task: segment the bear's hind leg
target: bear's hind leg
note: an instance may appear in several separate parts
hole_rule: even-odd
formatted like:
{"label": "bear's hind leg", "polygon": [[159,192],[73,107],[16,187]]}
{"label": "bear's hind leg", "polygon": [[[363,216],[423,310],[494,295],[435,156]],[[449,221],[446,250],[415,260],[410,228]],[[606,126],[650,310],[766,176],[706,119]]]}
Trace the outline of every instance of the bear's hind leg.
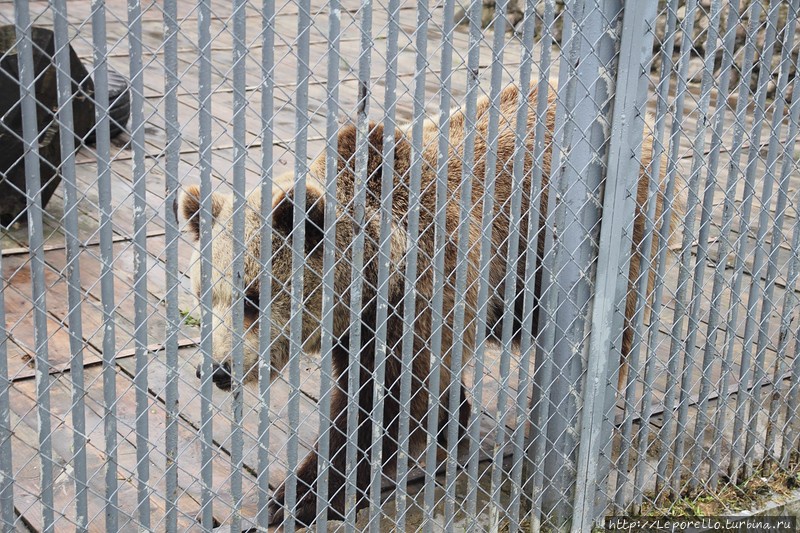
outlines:
{"label": "bear's hind leg", "polygon": [[[455,412],[457,412],[458,420],[457,447],[459,463],[468,450],[467,432],[470,425],[471,405],[466,395],[466,391],[464,385],[460,381],[449,386],[441,395],[441,404],[439,419],[439,424],[437,430],[437,442],[442,450],[448,450],[449,421]],[[444,408],[450,404],[450,387],[458,386],[460,390],[458,405],[450,408]]]}

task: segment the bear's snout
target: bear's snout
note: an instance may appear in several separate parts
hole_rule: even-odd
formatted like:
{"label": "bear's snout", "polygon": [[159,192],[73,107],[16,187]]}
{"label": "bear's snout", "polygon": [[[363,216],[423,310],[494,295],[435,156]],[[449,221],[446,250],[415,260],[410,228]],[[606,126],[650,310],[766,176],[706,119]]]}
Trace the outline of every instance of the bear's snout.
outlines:
{"label": "bear's snout", "polygon": [[[226,391],[231,390],[231,370],[228,362],[221,363],[223,364],[212,363],[211,374],[212,372],[212,382],[219,388]],[[198,379],[202,379],[202,366],[198,365],[196,369],[196,376]]]}

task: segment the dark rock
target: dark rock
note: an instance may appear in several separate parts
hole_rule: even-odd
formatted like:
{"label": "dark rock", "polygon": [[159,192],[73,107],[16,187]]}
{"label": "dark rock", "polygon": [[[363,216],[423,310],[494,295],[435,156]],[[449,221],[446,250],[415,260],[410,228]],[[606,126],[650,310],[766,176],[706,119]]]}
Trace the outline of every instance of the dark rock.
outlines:
{"label": "dark rock", "polygon": [[[69,62],[73,97],[72,102],[73,120],[71,128],[66,128],[57,120],[58,100],[54,34],[50,29],[32,26],[31,32],[35,82],[36,116],[42,207],[46,206],[60,181],[59,169],[62,161],[60,142],[63,134],[74,135],[76,151],[83,143],[93,143],[95,139],[94,125],[95,121],[94,88],[93,80],[73,49],[69,46]],[[13,25],[0,26],[0,124],[0,145],[4,147],[0,154],[0,224],[7,226],[20,219],[27,206],[27,196],[31,193],[26,191],[22,112],[21,107],[18,54],[15,48],[16,33]],[[129,85],[125,78],[111,70],[108,75],[110,128],[112,137],[122,132],[130,114]]]}

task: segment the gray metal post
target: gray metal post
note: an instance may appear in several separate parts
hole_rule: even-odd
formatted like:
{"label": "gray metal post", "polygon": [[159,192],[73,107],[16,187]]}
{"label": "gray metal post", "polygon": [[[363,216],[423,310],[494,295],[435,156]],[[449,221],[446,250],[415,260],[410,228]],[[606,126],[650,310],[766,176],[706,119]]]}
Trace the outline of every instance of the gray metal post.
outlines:
{"label": "gray metal post", "polygon": [[23,131],[26,199],[32,292],[36,375],[36,394],[38,425],[38,444],[40,467],[42,521],[44,532],[54,531],[53,472],[53,454],[51,437],[50,404],[50,370],[45,293],[44,263],[41,188],[39,165],[37,117],[30,12],[28,0],[22,0],[15,4],[15,20],[16,42],[19,58],[20,99]]}
{"label": "gray metal post", "polygon": [[407,228],[409,244],[406,258],[405,279],[405,295],[403,301],[403,330],[401,363],[402,367],[399,398],[401,409],[398,432],[398,443],[396,504],[397,528],[400,532],[406,530],[406,509],[408,474],[410,421],[413,353],[415,332],[414,327],[416,307],[416,286],[419,275],[418,270],[419,243],[418,239],[421,202],[420,186],[423,162],[422,155],[424,148],[422,144],[425,113],[425,87],[427,63],[426,55],[428,26],[432,15],[427,0],[421,0],[417,6],[417,19],[415,71],[414,76],[413,113],[411,137],[412,153],[409,174],[409,206]]}
{"label": "gray metal post", "polygon": [[[259,316],[271,318],[272,285],[271,280],[272,236],[272,201],[264,201],[272,196],[273,179],[273,99],[275,80],[274,50],[275,24],[275,0],[264,0],[262,7],[262,59],[261,130],[262,134],[261,145],[261,179],[260,190],[262,201],[260,207],[261,222],[260,241]],[[268,323],[260,323],[259,330],[258,394],[259,400],[258,447],[258,470],[257,474],[258,494],[258,509],[256,520],[258,527],[267,529],[270,519],[268,515],[269,489],[269,468],[271,460],[269,446],[271,421],[270,414],[271,353],[270,352],[271,328]]]}
{"label": "gray metal post", "polygon": [[297,501],[297,479],[295,471],[298,465],[300,380],[300,357],[303,347],[302,333],[305,259],[306,180],[308,172],[307,151],[307,133],[310,120],[308,110],[308,86],[311,73],[309,61],[310,31],[312,22],[310,1],[305,0],[298,3],[297,76],[295,125],[294,192],[292,246],[291,308],[289,338],[290,353],[288,365],[290,393],[288,400],[288,420],[290,431],[287,446],[287,473],[285,497],[286,521],[283,528],[289,533],[293,533],[296,524],[294,512]]}
{"label": "gray metal post", "polygon": [[324,533],[328,531],[327,518],[329,501],[330,453],[330,431],[331,421],[330,402],[333,383],[332,368],[332,350],[334,341],[333,322],[336,303],[334,295],[336,240],[337,194],[336,190],[338,166],[338,102],[340,54],[341,6],[339,0],[330,0],[329,5],[329,14],[326,116],[325,189],[325,203],[323,249],[321,345],[319,416],[317,499],[317,533]]}
{"label": "gray metal post", "polygon": [[233,118],[233,205],[232,228],[233,255],[232,268],[232,290],[233,300],[231,308],[232,348],[232,369],[231,390],[233,398],[231,424],[231,494],[233,507],[230,523],[231,533],[240,533],[242,529],[242,472],[244,468],[243,449],[244,444],[243,415],[244,376],[250,369],[245,369],[243,360],[244,346],[244,297],[247,287],[244,287],[244,256],[247,248],[245,230],[245,212],[247,204],[245,186],[245,166],[247,154],[246,139],[246,121],[245,112],[247,108],[246,79],[246,61],[248,54],[246,39],[246,0],[236,0],[233,4],[232,24],[233,34]]}
{"label": "gray metal post", "polygon": [[178,173],[180,158],[181,131],[178,119],[178,89],[180,84],[178,66],[178,37],[179,27],[177,9],[177,0],[165,0],[163,9],[165,30],[164,43],[164,62],[165,92],[164,117],[166,136],[165,158],[166,194],[164,210],[165,223],[166,289],[165,299],[167,324],[165,344],[166,377],[165,396],[166,425],[165,434],[165,495],[166,505],[164,530],[168,533],[177,533],[178,505],[178,445],[179,403],[178,382],[179,378],[178,357],[178,335],[181,319],[178,306],[178,293],[180,289],[180,279],[178,271],[178,246],[180,239],[178,223],[173,214],[173,203],[177,198],[179,186]]}
{"label": "gray metal post", "polygon": [[150,473],[148,395],[148,334],[147,330],[148,306],[147,277],[148,273],[147,230],[147,190],[145,160],[145,128],[143,111],[144,101],[144,66],[142,58],[142,16],[140,0],[128,0],[128,36],[130,56],[129,60],[131,76],[131,140],[134,201],[134,229],[133,240],[134,262],[134,323],[135,371],[134,380],[136,411],[137,502],[140,527],[146,530],[150,530],[150,492],[149,481]]}
{"label": "gray metal post", "polygon": [[73,426],[73,436],[75,492],[76,530],[86,531],[88,524],[88,490],[86,456],[86,434],[84,365],[81,282],[79,262],[80,242],[78,235],[78,191],[76,180],[75,154],[76,150],[74,133],[72,85],[70,66],[67,8],[65,0],[54,0],[52,4],[54,19],[54,58],[57,71],[58,109],[57,118],[59,123],[62,160],[61,172],[64,185],[65,206],[64,219],[69,311],[67,319],[70,337],[70,373],[72,384],[72,403],[70,407]]}
{"label": "gray metal post", "polygon": [[199,77],[198,82],[199,108],[200,202],[200,298],[201,321],[200,344],[202,358],[200,395],[201,399],[201,503],[202,507],[201,526],[210,530],[213,526],[213,433],[212,401],[213,387],[211,370],[212,366],[213,304],[211,285],[213,264],[211,251],[212,223],[211,197],[212,191],[211,177],[212,167],[212,144],[211,29],[211,11],[210,0],[201,0],[198,11]]}
{"label": "gray metal post", "polygon": [[630,257],[630,237],[623,238],[624,232],[634,217],[634,206],[638,192],[645,101],[647,82],[645,66],[652,49],[655,4],[644,2],[627,2],[623,16],[620,48],[615,87],[606,89],[614,94],[614,108],[612,114],[596,275],[594,300],[592,304],[591,332],[581,419],[576,488],[572,527],[585,531],[592,527],[598,514],[595,504],[595,492],[600,480],[605,480],[609,466],[603,455],[611,438],[611,428],[603,421],[616,396],[608,386],[608,376],[616,365],[609,355],[620,353],[612,348],[613,340],[622,338],[623,318],[616,310],[620,307],[624,310],[629,283],[627,278],[618,274],[628,272]]}
{"label": "gray metal post", "polygon": [[[574,507],[571,500],[575,490],[578,437],[578,412],[581,402],[588,305],[591,295],[590,271],[595,253],[596,230],[599,213],[593,200],[601,183],[603,169],[602,160],[606,136],[602,119],[610,88],[603,78],[613,56],[613,46],[604,46],[610,22],[603,16],[608,6],[585,2],[566,5],[570,16],[565,22],[565,38],[562,46],[570,51],[562,56],[556,121],[564,117],[564,127],[554,146],[548,196],[548,244],[545,249],[554,251],[545,255],[545,269],[551,273],[547,284],[557,288],[550,296],[546,311],[541,317],[552,343],[552,350],[542,347],[552,359],[554,372],[552,384],[538,383],[539,388],[550,387],[549,402],[555,407],[547,423],[546,438],[552,447],[544,463],[546,483],[544,488],[543,513],[555,528],[568,527]],[[566,31],[568,20],[571,31]]]}

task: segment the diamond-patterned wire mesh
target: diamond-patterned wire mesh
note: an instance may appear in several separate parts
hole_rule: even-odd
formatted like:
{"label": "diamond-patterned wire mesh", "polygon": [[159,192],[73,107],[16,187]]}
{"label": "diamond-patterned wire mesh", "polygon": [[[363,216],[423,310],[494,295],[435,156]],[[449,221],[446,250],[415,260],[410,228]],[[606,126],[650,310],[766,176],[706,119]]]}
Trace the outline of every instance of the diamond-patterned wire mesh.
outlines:
{"label": "diamond-patterned wire mesh", "polygon": [[[606,516],[624,514],[718,514],[759,505],[767,489],[784,493],[797,485],[796,287],[798,274],[797,147],[800,108],[795,99],[798,1],[693,0],[625,5],[618,1],[378,2],[101,2],[0,2],[3,101],[3,158],[2,306],[5,334],[0,355],[0,511],[5,529],[52,530],[137,528],[168,531],[269,526],[417,530],[588,528]],[[120,104],[117,71],[126,79],[131,119]],[[33,26],[54,32],[49,51]],[[83,115],[96,130],[84,140]]]}

